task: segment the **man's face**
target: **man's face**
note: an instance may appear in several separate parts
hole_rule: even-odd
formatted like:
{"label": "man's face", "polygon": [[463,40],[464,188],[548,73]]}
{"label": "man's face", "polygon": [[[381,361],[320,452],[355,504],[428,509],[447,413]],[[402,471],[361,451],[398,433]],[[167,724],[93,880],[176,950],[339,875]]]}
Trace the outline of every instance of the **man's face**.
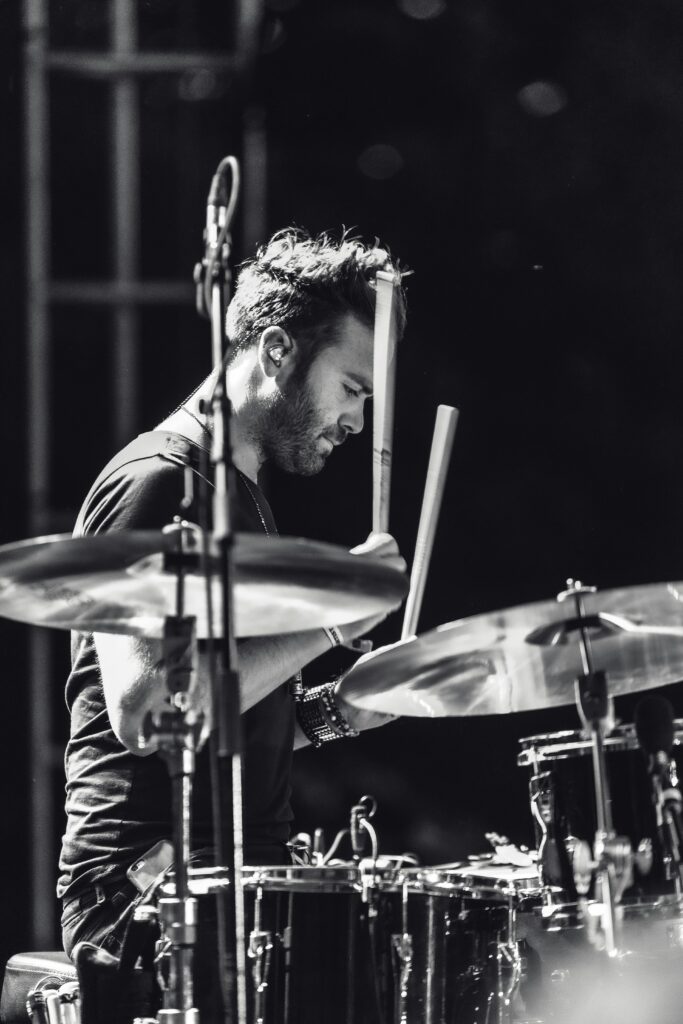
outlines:
{"label": "man's face", "polygon": [[308,476],[320,472],[335,446],[342,443],[350,433],[359,433],[363,427],[363,409],[366,398],[372,394],[373,350],[373,331],[350,313],[339,319],[334,342],[324,347],[316,354],[303,377],[295,371],[283,386],[281,398],[270,407],[263,447],[265,457],[287,472]]}

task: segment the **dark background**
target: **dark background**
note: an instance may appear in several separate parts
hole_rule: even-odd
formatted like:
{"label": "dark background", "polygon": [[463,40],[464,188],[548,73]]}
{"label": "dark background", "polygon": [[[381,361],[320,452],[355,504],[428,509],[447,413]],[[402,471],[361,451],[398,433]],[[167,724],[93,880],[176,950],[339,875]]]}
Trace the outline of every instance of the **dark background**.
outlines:
{"label": "dark background", "polygon": [[[683,10],[672,0],[577,0],[549,5],[541,0],[271,0],[266,7],[261,50],[249,88],[220,73],[198,83],[165,74],[147,78],[141,86],[142,276],[188,278],[199,255],[208,182],[221,156],[240,149],[240,119],[247,108],[262,112],[267,143],[266,234],[293,222],[315,231],[353,225],[366,237],[378,236],[415,274],[408,279],[409,321],[398,362],[392,528],[407,559],[412,556],[436,405],[457,405],[460,419],[419,630],[457,618],[553,596],[572,575],[604,588],[683,578],[681,450],[683,202]],[[515,766],[519,737],[579,725],[575,709],[569,707],[499,718],[412,720],[297,758],[295,806],[299,829],[324,825],[330,839],[362,792],[373,792],[381,805],[376,820],[384,851],[414,850],[430,864],[485,850],[484,832],[492,828],[524,843],[532,840],[525,771]],[[2,156],[2,468],[1,543],[28,536],[26,489],[26,366],[22,210],[28,197],[22,170],[22,38],[17,0],[0,1]],[[51,178],[53,272],[57,278],[103,278],[112,272],[106,86],[55,75],[52,81]],[[60,307],[54,313],[52,499],[62,530],[114,445],[108,368],[113,340],[106,310]],[[57,845],[58,836],[27,836],[25,811],[30,791],[27,745],[26,627],[0,621],[4,697],[2,769],[6,829],[2,856],[6,913],[15,924],[7,952],[27,943],[28,841]],[[270,496],[282,532],[353,545],[370,529],[371,463],[368,433],[340,450],[322,477],[310,480],[270,478]],[[139,430],[153,426],[209,369],[209,333],[188,303],[187,309],[144,310]],[[230,46],[229,4],[144,0],[139,5],[141,47],[225,50]],[[52,45],[96,50],[107,42],[106,3],[66,0],[51,5]],[[55,635],[53,669],[57,748],[69,729],[62,693],[67,661],[67,636]],[[379,639],[394,640],[401,628],[398,616],[381,629]],[[629,721],[636,698],[618,701],[617,714]],[[666,692],[683,713],[678,685]],[[235,260],[247,257],[236,232]]]}

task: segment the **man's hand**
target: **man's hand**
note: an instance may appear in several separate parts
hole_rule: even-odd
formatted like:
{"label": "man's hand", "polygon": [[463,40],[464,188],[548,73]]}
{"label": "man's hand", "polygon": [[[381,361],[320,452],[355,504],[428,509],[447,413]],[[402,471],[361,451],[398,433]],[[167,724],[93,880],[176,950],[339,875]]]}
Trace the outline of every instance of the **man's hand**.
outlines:
{"label": "man's hand", "polygon": [[[401,572],[407,571],[406,563],[400,554],[396,540],[389,533],[371,533],[363,543],[351,549],[350,553],[362,557],[381,559],[386,564],[391,566]],[[400,605],[402,598],[395,605],[367,618],[336,627],[342,636],[345,643],[356,638],[364,636],[385,619],[390,612]]]}

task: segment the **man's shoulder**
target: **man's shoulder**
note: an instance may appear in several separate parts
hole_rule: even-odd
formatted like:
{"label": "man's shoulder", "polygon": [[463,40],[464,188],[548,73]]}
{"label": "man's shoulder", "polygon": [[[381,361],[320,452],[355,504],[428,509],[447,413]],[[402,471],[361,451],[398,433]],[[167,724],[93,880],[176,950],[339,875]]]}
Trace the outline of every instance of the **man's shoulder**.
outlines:
{"label": "man's shoulder", "polygon": [[113,529],[159,529],[179,511],[184,492],[184,471],[187,466],[197,467],[198,454],[195,446],[182,436],[165,431],[154,431],[138,437],[113,457],[100,473],[91,488],[80,510],[75,530],[76,534],[93,533]]}

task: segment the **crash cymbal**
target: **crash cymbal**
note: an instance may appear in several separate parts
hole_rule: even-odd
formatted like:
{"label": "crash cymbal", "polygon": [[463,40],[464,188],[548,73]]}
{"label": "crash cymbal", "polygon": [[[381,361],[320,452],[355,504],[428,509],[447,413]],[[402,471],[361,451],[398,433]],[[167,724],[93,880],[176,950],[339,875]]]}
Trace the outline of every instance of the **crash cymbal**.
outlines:
{"label": "crash cymbal", "polygon": [[[127,634],[151,637],[162,635],[164,616],[175,613],[176,589],[175,575],[165,567],[165,558],[175,550],[176,536],[160,531],[123,531],[72,539],[68,534],[42,537],[0,547],[0,615],[30,624],[82,631]],[[292,538],[237,534],[234,547],[235,587],[235,631],[237,636],[269,635],[343,624],[395,607],[408,589],[404,574],[376,559],[354,555],[333,545]],[[185,614],[197,616],[197,637],[208,636],[205,581],[196,554],[185,577]],[[219,588],[216,559],[211,560],[215,635],[219,634]]]}
{"label": "crash cymbal", "polygon": [[[363,709],[405,716],[432,717],[512,713],[574,703],[574,680],[583,670],[571,606],[545,601],[458,620],[364,657],[341,683],[341,693],[348,702]],[[595,668],[607,671],[610,695],[618,695],[667,685],[683,679],[683,583],[662,583],[600,592],[585,598]]]}

